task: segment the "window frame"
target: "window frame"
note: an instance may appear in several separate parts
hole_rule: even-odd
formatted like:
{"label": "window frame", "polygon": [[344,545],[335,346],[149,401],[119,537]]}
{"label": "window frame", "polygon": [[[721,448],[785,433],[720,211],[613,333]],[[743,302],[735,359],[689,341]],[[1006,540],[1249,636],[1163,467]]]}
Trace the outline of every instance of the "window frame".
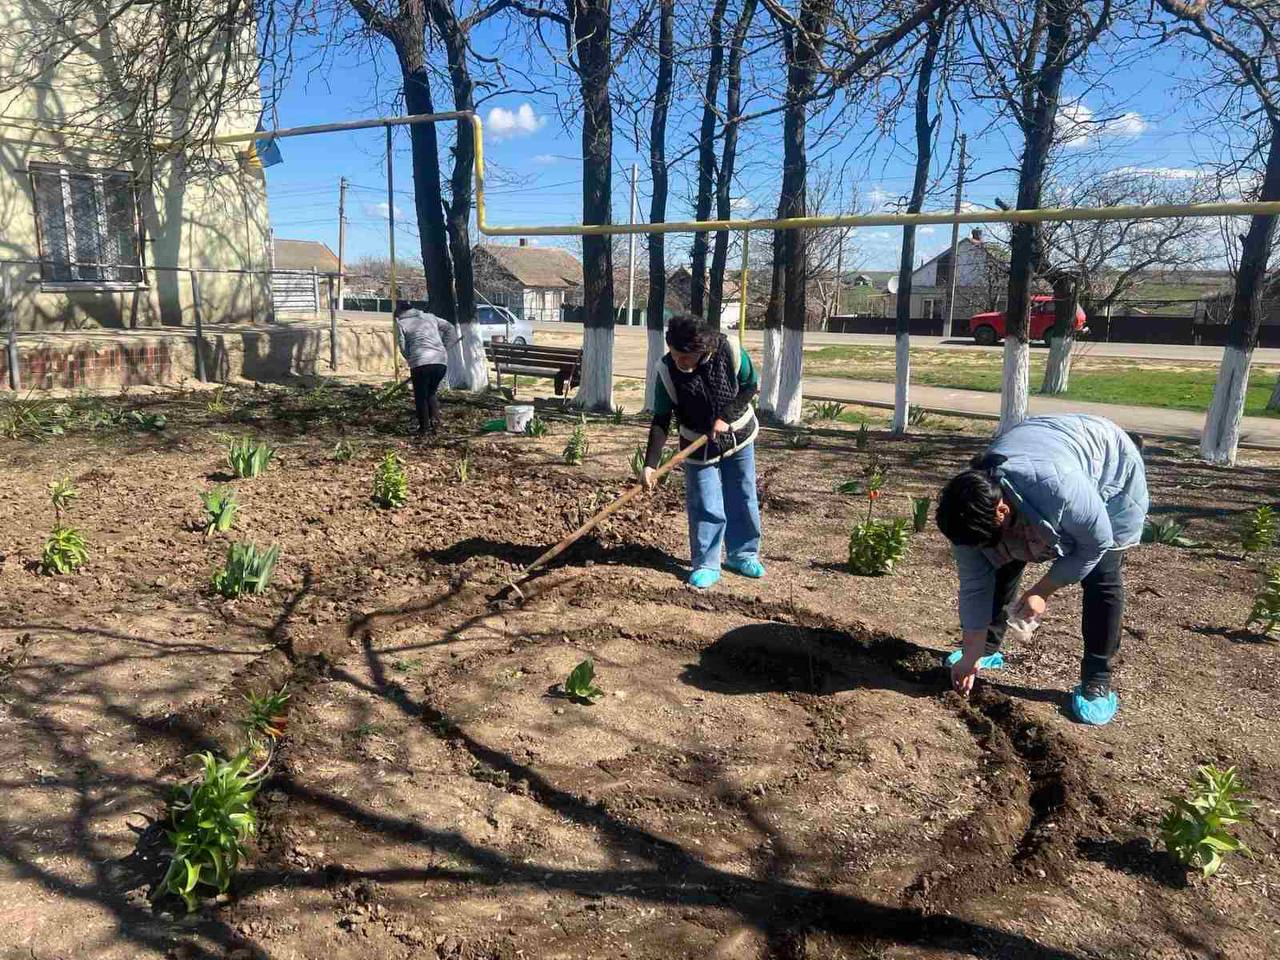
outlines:
{"label": "window frame", "polygon": [[[82,167],[60,162],[34,161],[26,167],[30,186],[42,291],[55,292],[85,290],[107,290],[130,291],[147,287],[146,250],[140,194],[133,171],[109,167]],[[133,243],[138,263],[108,263],[99,260],[96,266],[79,266],[76,254],[75,214],[71,183],[72,177],[84,178],[92,183],[97,215],[97,237],[99,249],[105,249],[110,233],[105,179],[109,176],[124,177],[129,194],[127,199],[133,228]],[[53,175],[58,177],[67,252],[66,261],[56,260],[47,252],[45,233],[42,222],[42,203],[36,177]],[[46,270],[51,270],[63,265],[73,276],[69,279],[56,279],[45,276]],[[100,275],[92,278],[75,278],[78,269],[96,269]],[[123,269],[137,270],[137,279],[121,280],[118,273]]]}

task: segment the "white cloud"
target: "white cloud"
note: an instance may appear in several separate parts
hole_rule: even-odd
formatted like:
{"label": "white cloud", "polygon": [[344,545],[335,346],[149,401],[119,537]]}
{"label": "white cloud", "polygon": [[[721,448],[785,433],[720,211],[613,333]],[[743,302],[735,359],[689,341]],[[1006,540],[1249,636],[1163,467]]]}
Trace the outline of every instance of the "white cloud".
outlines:
{"label": "white cloud", "polygon": [[529,159],[531,163],[538,166],[549,166],[558,164],[561,160],[559,156],[547,153],[535,155]]}
{"label": "white cloud", "polygon": [[1057,132],[1060,140],[1070,146],[1082,146],[1090,141],[1106,137],[1136,136],[1149,129],[1149,123],[1139,114],[1131,111],[1099,120],[1094,110],[1081,102],[1077,101],[1063,106],[1059,112],[1057,123]]}
{"label": "white cloud", "polygon": [[872,211],[877,212],[883,210],[887,205],[891,198],[890,194],[879,186],[875,186],[867,194],[867,201]]}
{"label": "white cloud", "polygon": [[1112,171],[1113,174],[1144,176],[1156,179],[1171,180],[1196,180],[1206,175],[1205,172],[1192,168],[1162,167],[1122,166]]}
{"label": "white cloud", "polygon": [[751,197],[746,196],[731,198],[730,203],[731,210],[739,212],[744,211],[751,211],[755,209],[755,202]]}
{"label": "white cloud", "polygon": [[938,227],[934,226],[925,226],[919,228],[917,232],[921,235],[928,236],[938,233]]}
{"label": "white cloud", "polygon": [[[389,207],[386,201],[369,204],[365,204],[363,210],[364,214],[368,217],[374,217],[380,219],[387,219]],[[397,220],[403,220],[405,217],[405,212],[398,203],[395,207],[395,216]]]}
{"label": "white cloud", "polygon": [[514,111],[501,107],[494,107],[490,109],[485,122],[494,139],[503,139],[509,137],[535,133],[546,125],[546,118],[538,116],[529,103],[523,103]]}

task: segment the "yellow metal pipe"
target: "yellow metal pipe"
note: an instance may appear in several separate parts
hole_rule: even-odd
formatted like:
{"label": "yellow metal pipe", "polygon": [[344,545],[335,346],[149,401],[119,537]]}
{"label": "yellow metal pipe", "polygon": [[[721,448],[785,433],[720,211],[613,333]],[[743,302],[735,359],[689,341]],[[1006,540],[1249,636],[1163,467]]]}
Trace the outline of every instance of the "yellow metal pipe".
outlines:
{"label": "yellow metal pipe", "polygon": [[224,135],[213,139],[213,143],[232,143],[429,122],[464,120],[471,124],[475,153],[474,168],[478,232],[486,236],[590,236],[718,231],[876,227],[883,226],[973,224],[1082,221],[1137,220],[1182,217],[1215,217],[1263,215],[1280,215],[1280,201],[1235,201],[1193,204],[1163,204],[1102,207],[1046,208],[1023,210],[942,211],[912,214],[896,213],[853,214],[777,219],[687,221],[627,224],[489,226],[484,195],[484,171],[482,125],[479,117],[470,111],[400,116]]}
{"label": "yellow metal pipe", "polygon": [[738,327],[739,331],[739,346],[745,350],[745,341],[747,310],[748,258],[749,242],[749,232],[744,232],[742,236],[742,263],[739,280],[740,286]]}

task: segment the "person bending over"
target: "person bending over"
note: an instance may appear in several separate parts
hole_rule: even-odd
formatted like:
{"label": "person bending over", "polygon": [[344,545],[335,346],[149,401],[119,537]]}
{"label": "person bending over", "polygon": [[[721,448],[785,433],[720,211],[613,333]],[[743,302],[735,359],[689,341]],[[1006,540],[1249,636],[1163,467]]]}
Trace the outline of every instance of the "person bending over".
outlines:
{"label": "person bending over", "polygon": [[437,392],[447,372],[448,353],[460,340],[454,325],[439,316],[414,308],[406,307],[397,316],[398,348],[409,366],[417,421],[417,435],[421,437],[435,432],[439,425],[440,407]]}
{"label": "person bending over", "polygon": [[[967,696],[980,669],[1003,667],[1001,645],[1009,622],[1033,629],[1053,595],[1068,584],[1081,583],[1083,596],[1081,674],[1070,701],[1072,715],[1090,725],[1110,722],[1119,706],[1112,684],[1111,662],[1118,649],[1125,601],[1123,571],[1124,551],[1140,542],[1149,503],[1144,466],[1138,445],[1116,424],[1095,416],[1070,415],[1031,418],[1005,432],[965,471],[949,481],[940,494],[935,520],[951,543],[960,580],[959,605],[964,647],[949,657],[953,686]],[[1045,575],[1019,596],[1020,579],[1027,563],[1050,562]]]}
{"label": "person bending over", "polygon": [[672,317],[665,338],[670,351],[657,363],[653,410],[642,482],[651,490],[674,413],[679,423],[679,442],[682,449],[705,434],[710,442],[684,461],[686,497],[692,572],[688,582],[697,589],[707,589],[719,581],[722,564],[738,574],[753,578],[763,577],[765,569],[759,558],[761,527],[756,488],[754,443],[759,427],[751,401],[758,388],[758,377],[747,352],[731,342],[715,325],[689,314]]}

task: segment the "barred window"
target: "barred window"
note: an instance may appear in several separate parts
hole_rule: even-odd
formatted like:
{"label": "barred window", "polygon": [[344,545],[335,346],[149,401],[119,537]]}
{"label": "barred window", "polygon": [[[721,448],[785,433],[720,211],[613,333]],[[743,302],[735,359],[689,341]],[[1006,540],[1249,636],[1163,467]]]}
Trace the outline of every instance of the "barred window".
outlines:
{"label": "barred window", "polygon": [[82,169],[53,164],[33,163],[30,167],[40,245],[41,279],[49,282],[142,283],[141,252],[135,190],[131,173],[126,171]]}

